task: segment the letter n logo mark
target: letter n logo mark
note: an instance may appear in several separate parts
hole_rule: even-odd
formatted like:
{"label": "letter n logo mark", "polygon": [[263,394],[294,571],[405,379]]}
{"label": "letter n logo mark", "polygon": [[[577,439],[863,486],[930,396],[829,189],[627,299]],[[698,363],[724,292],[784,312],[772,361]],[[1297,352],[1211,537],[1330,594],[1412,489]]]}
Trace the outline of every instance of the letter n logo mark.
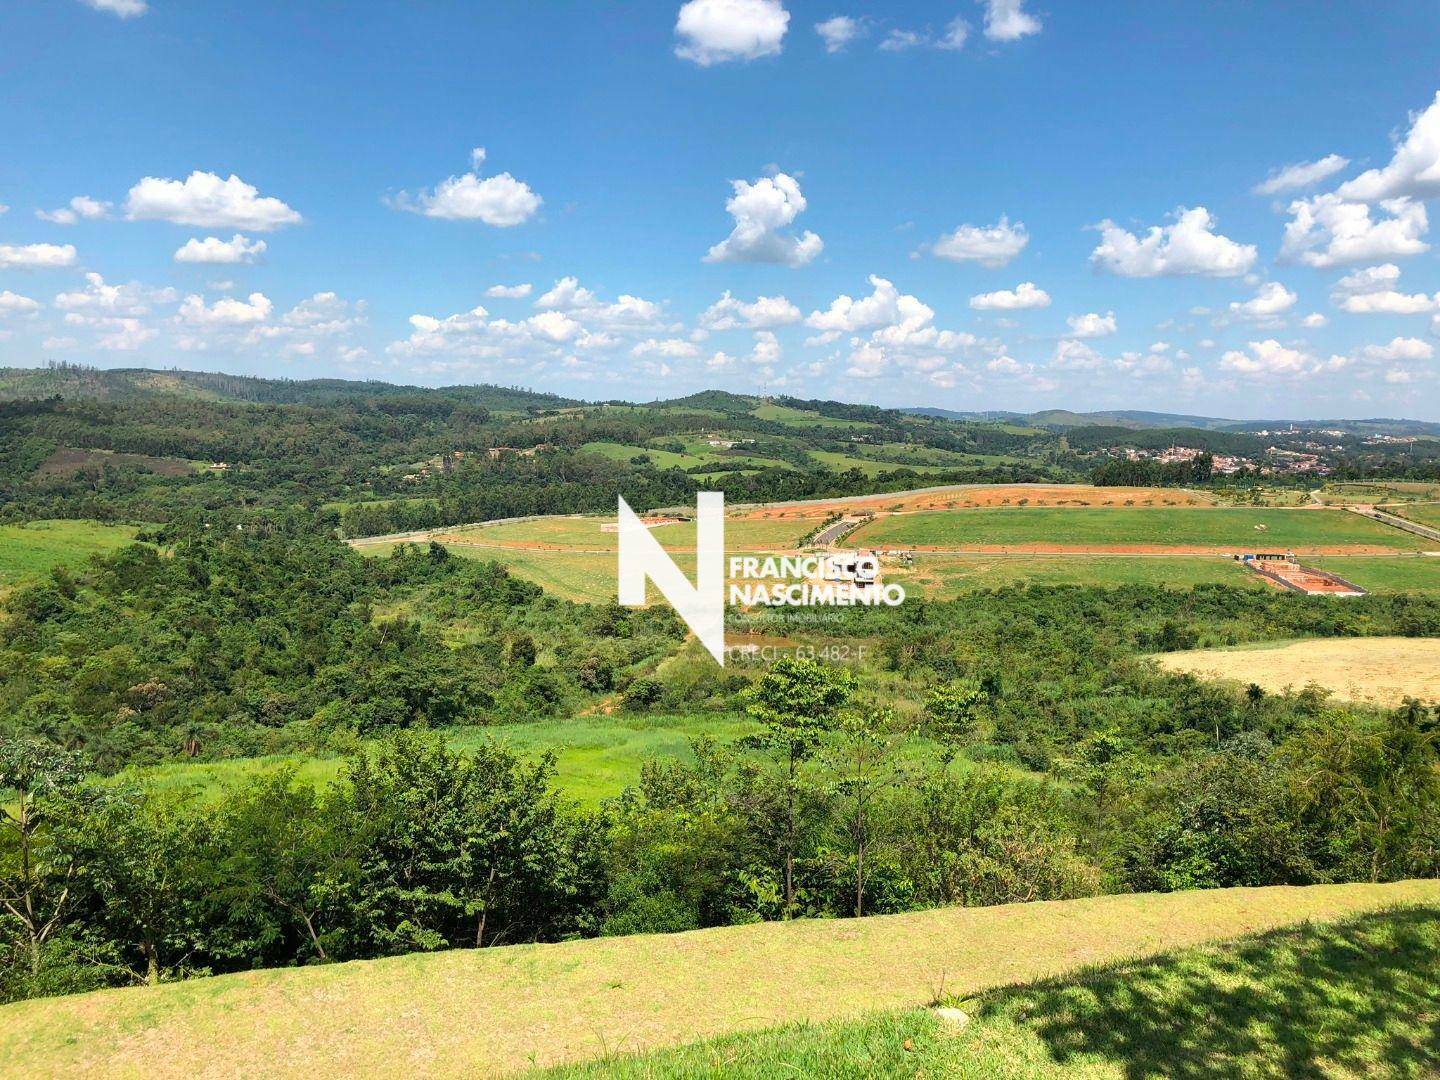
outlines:
{"label": "letter n logo mark", "polygon": [[693,586],[646,526],[638,518],[622,496],[618,500],[619,581],[618,602],[625,606],[644,606],[648,578],[720,665],[724,665],[724,495],[718,491],[697,493],[696,524],[696,580]]}

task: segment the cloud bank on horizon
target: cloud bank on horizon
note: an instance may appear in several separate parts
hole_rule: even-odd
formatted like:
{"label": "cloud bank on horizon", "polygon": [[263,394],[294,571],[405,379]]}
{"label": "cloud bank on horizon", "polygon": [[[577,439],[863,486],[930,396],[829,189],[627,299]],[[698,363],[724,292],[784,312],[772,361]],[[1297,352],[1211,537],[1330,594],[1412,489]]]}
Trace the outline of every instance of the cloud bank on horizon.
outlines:
{"label": "cloud bank on horizon", "polygon": [[[1440,90],[1425,91],[1373,129],[1286,139],[1262,159],[1251,140],[1208,148],[1209,168],[1170,169],[1168,148],[1114,136],[1130,115],[1088,66],[1104,32],[1022,0],[801,8],[797,0],[686,0],[659,22],[655,13],[613,12],[603,24],[621,61],[650,73],[653,92],[584,53],[566,55],[518,5],[508,28],[507,80],[536,67],[555,87],[540,101],[440,50],[423,64],[450,96],[473,84],[462,118],[412,108],[406,83],[371,87],[336,74],[325,117],[286,114],[295,127],[281,147],[238,143],[222,152],[203,127],[136,117],[137,148],[51,161],[41,140],[16,155],[45,162],[46,183],[28,186],[19,170],[0,173],[0,348],[9,367],[49,361],[230,367],[294,376],[341,374],[424,382],[502,381],[596,397],[722,388],[961,408],[1132,405],[1250,415],[1284,406],[1336,413],[1440,413],[1440,284],[1428,229],[1440,188]],[[63,17],[110,49],[158,50],[204,16],[146,0],[73,0],[68,12],[32,14],[20,37]],[[1019,171],[1011,162],[1044,136],[1069,146],[1047,171]],[[1068,112],[1028,86],[1055,68],[1071,73]],[[352,108],[397,124],[362,147],[345,119]],[[963,124],[950,117],[995,81],[1005,85]],[[34,96],[20,106],[36,131],[58,121]]]}

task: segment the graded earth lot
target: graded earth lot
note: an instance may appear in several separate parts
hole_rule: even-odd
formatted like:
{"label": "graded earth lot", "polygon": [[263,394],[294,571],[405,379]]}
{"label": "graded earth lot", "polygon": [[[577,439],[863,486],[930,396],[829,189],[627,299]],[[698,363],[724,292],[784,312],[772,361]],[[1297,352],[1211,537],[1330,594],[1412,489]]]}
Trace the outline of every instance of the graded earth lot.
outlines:
{"label": "graded earth lot", "polygon": [[1440,903],[1440,881],[1412,881],[1383,885],[1331,885],[1122,895],[983,908],[952,908],[850,920],[802,920],[666,934],[444,952],[313,967],[265,970],[0,1006],[0,1076],[56,1076],[490,1076],[668,1046],[790,1023],[847,1020],[1065,973],[1086,965],[1127,960],[1311,920],[1325,922],[1394,905]]}
{"label": "graded earth lot", "polygon": [[867,511],[889,513],[933,510],[1020,507],[1207,507],[1215,503],[1209,495],[1185,489],[1106,487],[1078,484],[1013,484],[997,485],[977,484],[946,486],[912,491],[790,503],[780,503],[748,510],[746,516],[770,518],[822,518],[833,512]]}
{"label": "graded earth lot", "polygon": [[1393,706],[1412,696],[1426,702],[1440,700],[1440,638],[1367,637],[1319,639],[1227,649],[1195,650],[1162,654],[1156,658],[1163,668],[1205,677],[1257,684],[1269,691],[1299,690],[1314,682],[1345,700]]}
{"label": "graded earth lot", "polygon": [[1300,553],[1379,553],[1422,549],[1426,542],[1421,538],[1350,513],[1329,510],[1120,508],[1080,509],[1038,508],[1000,508],[977,511],[928,512],[879,517],[854,533],[850,541],[859,547],[928,549],[1053,551],[1090,550],[1232,553],[1261,550],[1290,550]]}

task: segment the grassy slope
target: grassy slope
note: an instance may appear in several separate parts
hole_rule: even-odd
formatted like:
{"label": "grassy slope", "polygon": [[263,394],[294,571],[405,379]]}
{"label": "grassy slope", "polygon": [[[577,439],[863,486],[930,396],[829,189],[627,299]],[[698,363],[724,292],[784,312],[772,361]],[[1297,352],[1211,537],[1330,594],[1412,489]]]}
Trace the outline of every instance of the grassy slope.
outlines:
{"label": "grassy slope", "polygon": [[39,576],[58,563],[77,568],[92,555],[112,551],[130,542],[137,531],[133,526],[108,525],[84,521],[36,521],[21,525],[0,526],[0,587]]}
{"label": "grassy slope", "polygon": [[997,991],[960,1004],[974,1020],[960,1031],[944,1026],[929,1009],[877,1016],[864,1020],[729,1036],[708,1043],[546,1072],[546,1077],[621,1080],[712,1077],[757,1078],[800,1076],[901,1078],[962,1076],[976,1080],[1064,1075],[1120,1079],[1138,1077],[1435,1075],[1440,1072],[1440,1036],[1432,1019],[1440,1010],[1440,908],[1431,906],[1363,915],[1335,925],[1306,925],[1143,961],[1104,966],[1056,980]]}
{"label": "grassy slope", "polygon": [[1420,503],[1401,507],[1391,507],[1391,512],[1421,524],[1433,527],[1440,528],[1440,503]]}
{"label": "grassy slope", "polygon": [[731,927],[665,936],[620,938],[421,955],[321,967],[260,971],[167,985],[18,1003],[0,1008],[0,1074],[19,1076],[52,1075],[190,1077],[210,1071],[276,1076],[377,1075],[493,1075],[794,1023],[852,1020],[873,1012],[917,1007],[947,996],[964,997],[1011,984],[1315,919],[1328,920],[1399,903],[1440,903],[1440,881],[1098,897],[1076,901],[920,912],[900,916]]}
{"label": "grassy slope", "polygon": [[1141,544],[1207,548],[1309,548],[1343,545],[1360,545],[1393,550],[1414,550],[1425,545],[1420,538],[1352,514],[1326,510],[1118,508],[1072,510],[1053,508],[918,513],[880,518],[855,533],[854,542],[860,545],[895,546],[1001,545],[1034,543],[1079,546],[1090,545]]}

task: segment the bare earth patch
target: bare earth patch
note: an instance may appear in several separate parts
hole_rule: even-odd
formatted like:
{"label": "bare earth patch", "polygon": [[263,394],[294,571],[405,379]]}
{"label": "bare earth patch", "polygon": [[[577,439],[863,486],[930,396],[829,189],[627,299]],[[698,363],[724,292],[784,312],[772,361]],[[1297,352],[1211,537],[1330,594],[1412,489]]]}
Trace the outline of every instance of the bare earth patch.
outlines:
{"label": "bare earth patch", "polygon": [[752,509],[744,512],[745,516],[761,518],[821,518],[838,511],[868,510],[878,512],[909,512],[931,510],[1013,507],[1208,507],[1215,504],[1209,497],[1185,489],[1101,487],[1081,485],[1013,484],[1009,485],[962,485],[945,488],[805,502]]}
{"label": "bare earth patch", "polygon": [[1332,691],[1339,699],[1384,705],[1398,705],[1407,695],[1426,701],[1440,700],[1440,638],[1369,637],[1308,640],[1273,647],[1200,650],[1163,654],[1156,658],[1165,669],[1207,677],[1256,684],[1271,692],[1303,688],[1312,682]]}

